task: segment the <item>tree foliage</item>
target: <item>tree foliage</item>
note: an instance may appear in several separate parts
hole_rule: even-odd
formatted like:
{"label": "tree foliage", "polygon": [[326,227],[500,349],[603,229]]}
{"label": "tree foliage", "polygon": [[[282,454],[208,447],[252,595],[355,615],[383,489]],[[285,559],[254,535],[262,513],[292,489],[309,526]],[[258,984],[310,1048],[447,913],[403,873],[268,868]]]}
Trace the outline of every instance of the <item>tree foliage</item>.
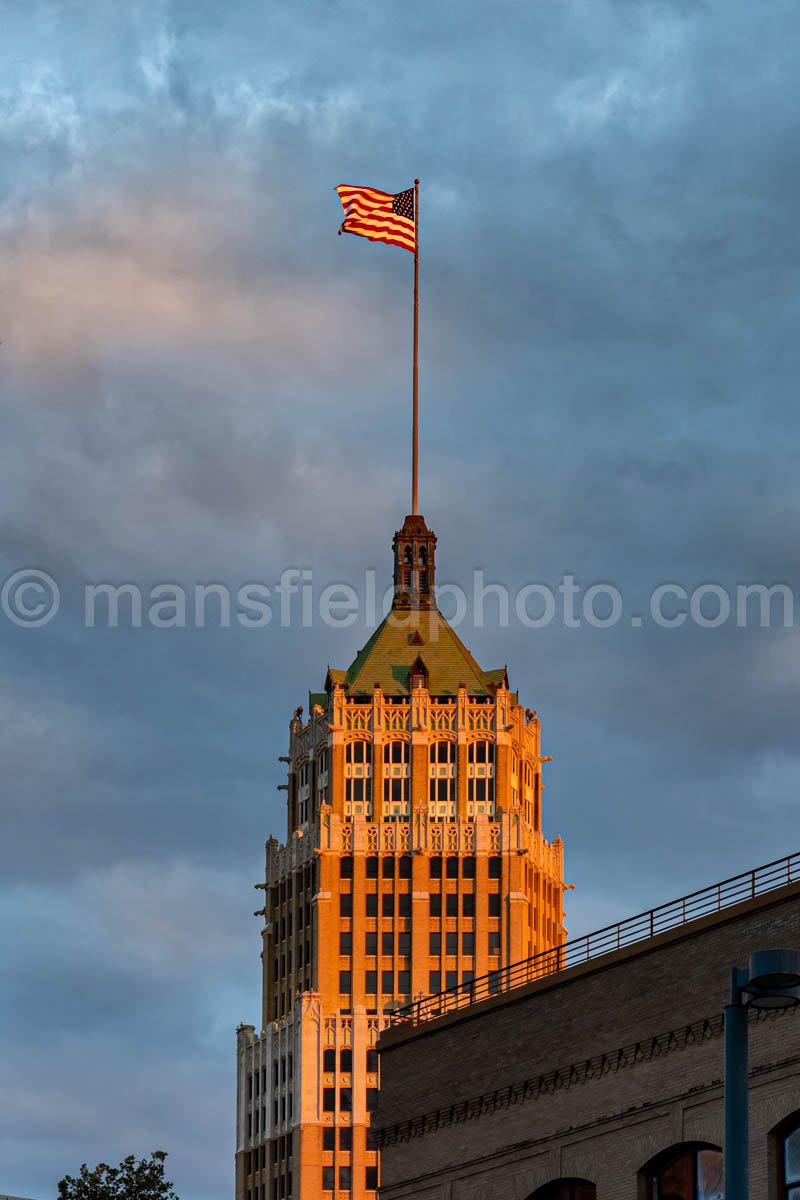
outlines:
{"label": "tree foliage", "polygon": [[91,1170],[84,1163],[77,1178],[67,1176],[58,1183],[58,1200],[179,1200],[170,1183],[164,1176],[164,1165],[167,1155],[162,1151],[153,1151],[148,1159],[136,1160],[134,1156],[126,1157],[117,1168],[101,1162]]}

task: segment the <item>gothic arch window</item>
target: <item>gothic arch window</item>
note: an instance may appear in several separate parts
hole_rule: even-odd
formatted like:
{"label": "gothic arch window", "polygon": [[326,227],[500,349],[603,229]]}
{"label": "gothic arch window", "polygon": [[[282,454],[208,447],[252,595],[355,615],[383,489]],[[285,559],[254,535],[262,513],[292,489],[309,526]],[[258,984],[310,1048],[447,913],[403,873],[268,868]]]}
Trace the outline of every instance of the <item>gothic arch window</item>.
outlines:
{"label": "gothic arch window", "polygon": [[780,1124],[775,1133],[778,1180],[777,1195],[779,1200],[800,1200],[800,1112],[796,1112]]}
{"label": "gothic arch window", "polygon": [[329,782],[328,771],[328,753],[327,749],[322,749],[316,758],[316,769],[317,811],[322,807],[328,803],[328,786]]}
{"label": "gothic arch window", "polygon": [[583,1179],[573,1178],[564,1178],[552,1182],[538,1189],[528,1197],[528,1200],[596,1200],[596,1189],[594,1184]]}
{"label": "gothic arch window", "polygon": [[395,740],[384,743],[383,751],[383,815],[387,818],[400,818],[409,816],[410,769],[409,764],[409,742],[402,740]]}
{"label": "gothic arch window", "polygon": [[357,815],[372,816],[372,743],[364,739],[356,739],[346,743],[345,754],[345,816],[349,818]]}
{"label": "gothic arch window", "polygon": [[478,814],[487,814],[493,817],[495,810],[495,786],[494,743],[483,738],[468,743],[468,816],[472,817]]}
{"label": "gothic arch window", "polygon": [[298,822],[301,827],[307,824],[311,815],[311,766],[307,760],[298,768],[297,777]]}
{"label": "gothic arch window", "polygon": [[532,824],[536,827],[535,817],[534,794],[534,780],[532,764],[526,759],[523,764],[523,808],[525,819],[528,824]]}
{"label": "gothic arch window", "polygon": [[450,740],[440,739],[430,743],[429,750],[429,816],[436,818],[454,818],[456,814],[456,744]]}
{"label": "gothic arch window", "polygon": [[429,673],[422,657],[418,654],[414,662],[409,670],[409,687],[411,691],[417,688],[427,688],[429,681]]}
{"label": "gothic arch window", "polygon": [[402,575],[403,589],[407,592],[411,592],[412,588],[413,566],[413,553],[410,545],[406,545],[404,550]]}
{"label": "gothic arch window", "polygon": [[702,1143],[688,1143],[673,1147],[658,1156],[645,1168],[644,1175],[648,1184],[648,1196],[655,1200],[724,1200],[723,1175],[723,1157],[720,1148]]}
{"label": "gothic arch window", "polygon": [[520,761],[518,753],[514,750],[511,755],[510,783],[511,801],[512,808],[518,809],[520,801]]}
{"label": "gothic arch window", "polygon": [[425,546],[421,546],[419,550],[418,559],[420,590],[421,594],[427,594],[429,590],[429,579],[427,565],[427,550]]}

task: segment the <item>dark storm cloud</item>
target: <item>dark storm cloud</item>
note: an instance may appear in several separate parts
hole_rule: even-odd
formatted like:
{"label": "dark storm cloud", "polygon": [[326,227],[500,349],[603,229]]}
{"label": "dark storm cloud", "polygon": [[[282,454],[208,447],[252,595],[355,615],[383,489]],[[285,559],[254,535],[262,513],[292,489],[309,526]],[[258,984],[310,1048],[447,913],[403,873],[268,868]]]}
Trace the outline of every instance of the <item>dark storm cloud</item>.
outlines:
{"label": "dark storm cloud", "polygon": [[[336,236],[338,181],[400,187],[422,176],[423,510],[439,535],[441,578],[470,584],[475,565],[513,589],[529,581],[613,582],[635,613],[658,583],[799,582],[796,408],[800,167],[795,6],[624,0],[521,6],[218,3],[78,4],[6,4],[0,60],[0,228],[4,240],[1,321],[0,572],[37,564],[62,585],[63,613],[40,632],[1,625],[0,729],[6,820],[0,912],[8,978],[0,1015],[10,1045],[1,1083],[3,1188],[44,1197],[79,1162],[165,1145],[183,1200],[212,1200],[231,1188],[232,1032],[239,1019],[259,1021],[256,891],[266,833],[281,832],[278,767],[290,711],[366,638],[365,628],[334,629],[83,630],[81,590],[85,581],[274,583],[289,564],[358,586],[366,566],[388,576],[390,539],[407,506],[409,259],[399,251]],[[549,766],[546,827],[566,840],[574,933],[795,848],[800,654],[793,629],[508,629],[487,627],[459,631],[486,666],[508,661],[513,684],[543,715]]]}

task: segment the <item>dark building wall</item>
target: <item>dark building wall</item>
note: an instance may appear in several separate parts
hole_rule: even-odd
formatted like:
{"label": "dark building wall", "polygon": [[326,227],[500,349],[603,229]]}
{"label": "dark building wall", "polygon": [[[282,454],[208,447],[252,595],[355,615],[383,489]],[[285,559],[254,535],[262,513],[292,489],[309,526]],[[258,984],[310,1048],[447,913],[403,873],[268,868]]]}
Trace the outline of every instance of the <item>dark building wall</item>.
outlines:
{"label": "dark building wall", "polygon": [[[697,1140],[722,1146],[723,1010],[728,997],[730,968],[755,950],[800,945],[800,886],[794,885],[582,967],[578,967],[414,1029],[401,1026],[387,1032],[381,1040],[382,1089],[376,1123],[382,1146],[382,1200],[524,1200],[538,1187],[558,1177],[581,1177],[595,1182],[600,1200],[642,1197],[641,1166],[674,1143]],[[793,1012],[763,1015],[751,1024],[751,1196],[756,1200],[776,1196],[769,1132],[800,1105],[800,1018]]]}

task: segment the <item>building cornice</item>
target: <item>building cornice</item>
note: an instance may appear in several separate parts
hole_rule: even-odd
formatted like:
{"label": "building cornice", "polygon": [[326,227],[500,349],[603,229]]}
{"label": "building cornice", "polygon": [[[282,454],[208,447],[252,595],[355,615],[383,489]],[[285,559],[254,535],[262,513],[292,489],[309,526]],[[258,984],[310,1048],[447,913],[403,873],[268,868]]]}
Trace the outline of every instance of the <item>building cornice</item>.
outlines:
{"label": "building cornice", "polygon": [[[388,1126],[374,1125],[372,1133],[375,1145],[379,1148],[426,1135],[448,1127],[498,1112],[520,1104],[529,1103],[549,1097],[555,1092],[581,1086],[696,1045],[721,1038],[724,1026],[723,1013],[709,1017],[563,1067],[557,1068],[492,1091],[464,1099]],[[795,1009],[781,1010],[752,1010],[749,1015],[751,1025],[795,1014]],[[750,1076],[759,1071],[755,1067]]]}

